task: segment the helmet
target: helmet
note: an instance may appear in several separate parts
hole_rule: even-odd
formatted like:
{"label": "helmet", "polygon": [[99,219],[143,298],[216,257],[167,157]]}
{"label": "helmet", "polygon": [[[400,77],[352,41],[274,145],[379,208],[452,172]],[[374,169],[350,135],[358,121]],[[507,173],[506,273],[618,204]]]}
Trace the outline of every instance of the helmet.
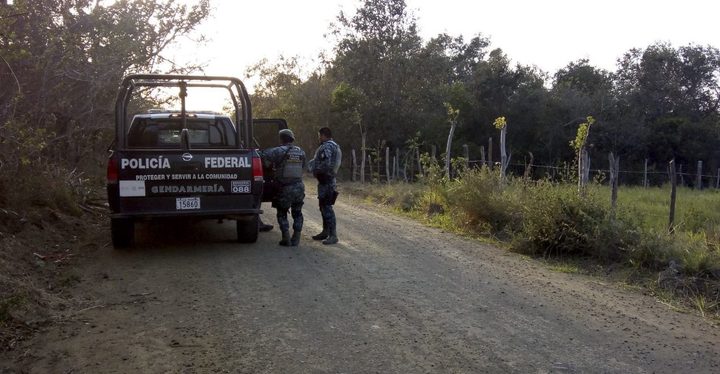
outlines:
{"label": "helmet", "polygon": [[281,137],[286,136],[292,139],[293,140],[295,140],[295,137],[293,132],[289,129],[283,129],[279,131],[279,136]]}

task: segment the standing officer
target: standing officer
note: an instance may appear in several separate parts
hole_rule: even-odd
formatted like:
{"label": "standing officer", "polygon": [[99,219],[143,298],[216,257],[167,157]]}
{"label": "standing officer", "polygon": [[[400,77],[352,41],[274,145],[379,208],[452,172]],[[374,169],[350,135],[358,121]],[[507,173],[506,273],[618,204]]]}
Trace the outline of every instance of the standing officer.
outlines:
{"label": "standing officer", "polygon": [[[293,145],[295,138],[293,132],[288,129],[279,130],[280,146],[264,150],[261,155],[266,165],[274,168],[277,182],[281,185],[280,191],[271,204],[277,209],[277,220],[282,233],[282,240],[278,243],[282,246],[297,246],[300,240],[303,223],[302,207],[304,203],[305,189],[302,179],[306,159],[304,151],[300,147]],[[288,210],[291,210],[293,221],[293,234],[291,238],[289,232]]]}
{"label": "standing officer", "polygon": [[337,243],[338,239],[336,229],[336,219],[333,206],[338,195],[336,188],[336,178],[337,172],[340,166],[342,153],[337,143],[333,141],[331,131],[328,127],[324,127],[319,130],[319,140],[321,144],[315,153],[314,159],[310,161],[309,168],[318,181],[318,193],[319,205],[323,221],[323,231],[319,234],[312,237],[315,240],[323,240],[322,243],[327,245]]}

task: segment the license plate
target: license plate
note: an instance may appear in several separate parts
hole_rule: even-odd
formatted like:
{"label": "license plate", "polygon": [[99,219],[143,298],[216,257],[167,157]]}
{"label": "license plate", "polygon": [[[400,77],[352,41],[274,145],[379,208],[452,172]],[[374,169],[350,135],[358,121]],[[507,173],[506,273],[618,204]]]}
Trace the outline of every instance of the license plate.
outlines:
{"label": "license plate", "polygon": [[231,192],[234,193],[251,193],[251,182],[248,180],[233,180],[231,183]]}
{"label": "license plate", "polygon": [[191,210],[200,209],[200,197],[188,197],[186,198],[176,198],[176,210]]}

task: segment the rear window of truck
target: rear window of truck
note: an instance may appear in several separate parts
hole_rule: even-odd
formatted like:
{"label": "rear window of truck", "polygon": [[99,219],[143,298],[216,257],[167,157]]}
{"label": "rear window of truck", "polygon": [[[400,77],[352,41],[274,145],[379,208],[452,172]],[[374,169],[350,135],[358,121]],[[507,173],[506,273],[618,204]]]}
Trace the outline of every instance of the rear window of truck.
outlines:
{"label": "rear window of truck", "polygon": [[[178,118],[157,119],[145,118],[135,118],[128,132],[128,148],[181,148],[181,141],[182,121]],[[226,118],[207,119],[187,118],[187,125],[190,145],[195,148],[224,148],[237,147],[235,129],[230,120]]]}

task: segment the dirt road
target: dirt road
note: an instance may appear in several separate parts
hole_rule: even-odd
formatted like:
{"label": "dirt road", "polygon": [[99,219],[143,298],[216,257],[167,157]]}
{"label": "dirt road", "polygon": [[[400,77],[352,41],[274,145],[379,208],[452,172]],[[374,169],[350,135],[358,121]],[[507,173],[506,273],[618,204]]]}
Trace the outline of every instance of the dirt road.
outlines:
{"label": "dirt road", "polygon": [[69,312],[27,347],[21,362],[0,364],[33,372],[79,373],[192,372],[362,373],[483,372],[556,373],[685,373],[720,372],[720,330],[699,317],[676,312],[651,298],[582,276],[552,272],[531,260],[433,229],[346,199],[337,206],[341,245],[326,247],[309,239],[321,226],[314,199],[307,197],[305,238],[298,249],[277,247],[278,231],[263,234],[255,246],[233,243],[234,225],[208,222],[199,227],[158,224],[140,226],[139,246],[131,251],[97,250],[88,261],[76,293],[83,307]]}

